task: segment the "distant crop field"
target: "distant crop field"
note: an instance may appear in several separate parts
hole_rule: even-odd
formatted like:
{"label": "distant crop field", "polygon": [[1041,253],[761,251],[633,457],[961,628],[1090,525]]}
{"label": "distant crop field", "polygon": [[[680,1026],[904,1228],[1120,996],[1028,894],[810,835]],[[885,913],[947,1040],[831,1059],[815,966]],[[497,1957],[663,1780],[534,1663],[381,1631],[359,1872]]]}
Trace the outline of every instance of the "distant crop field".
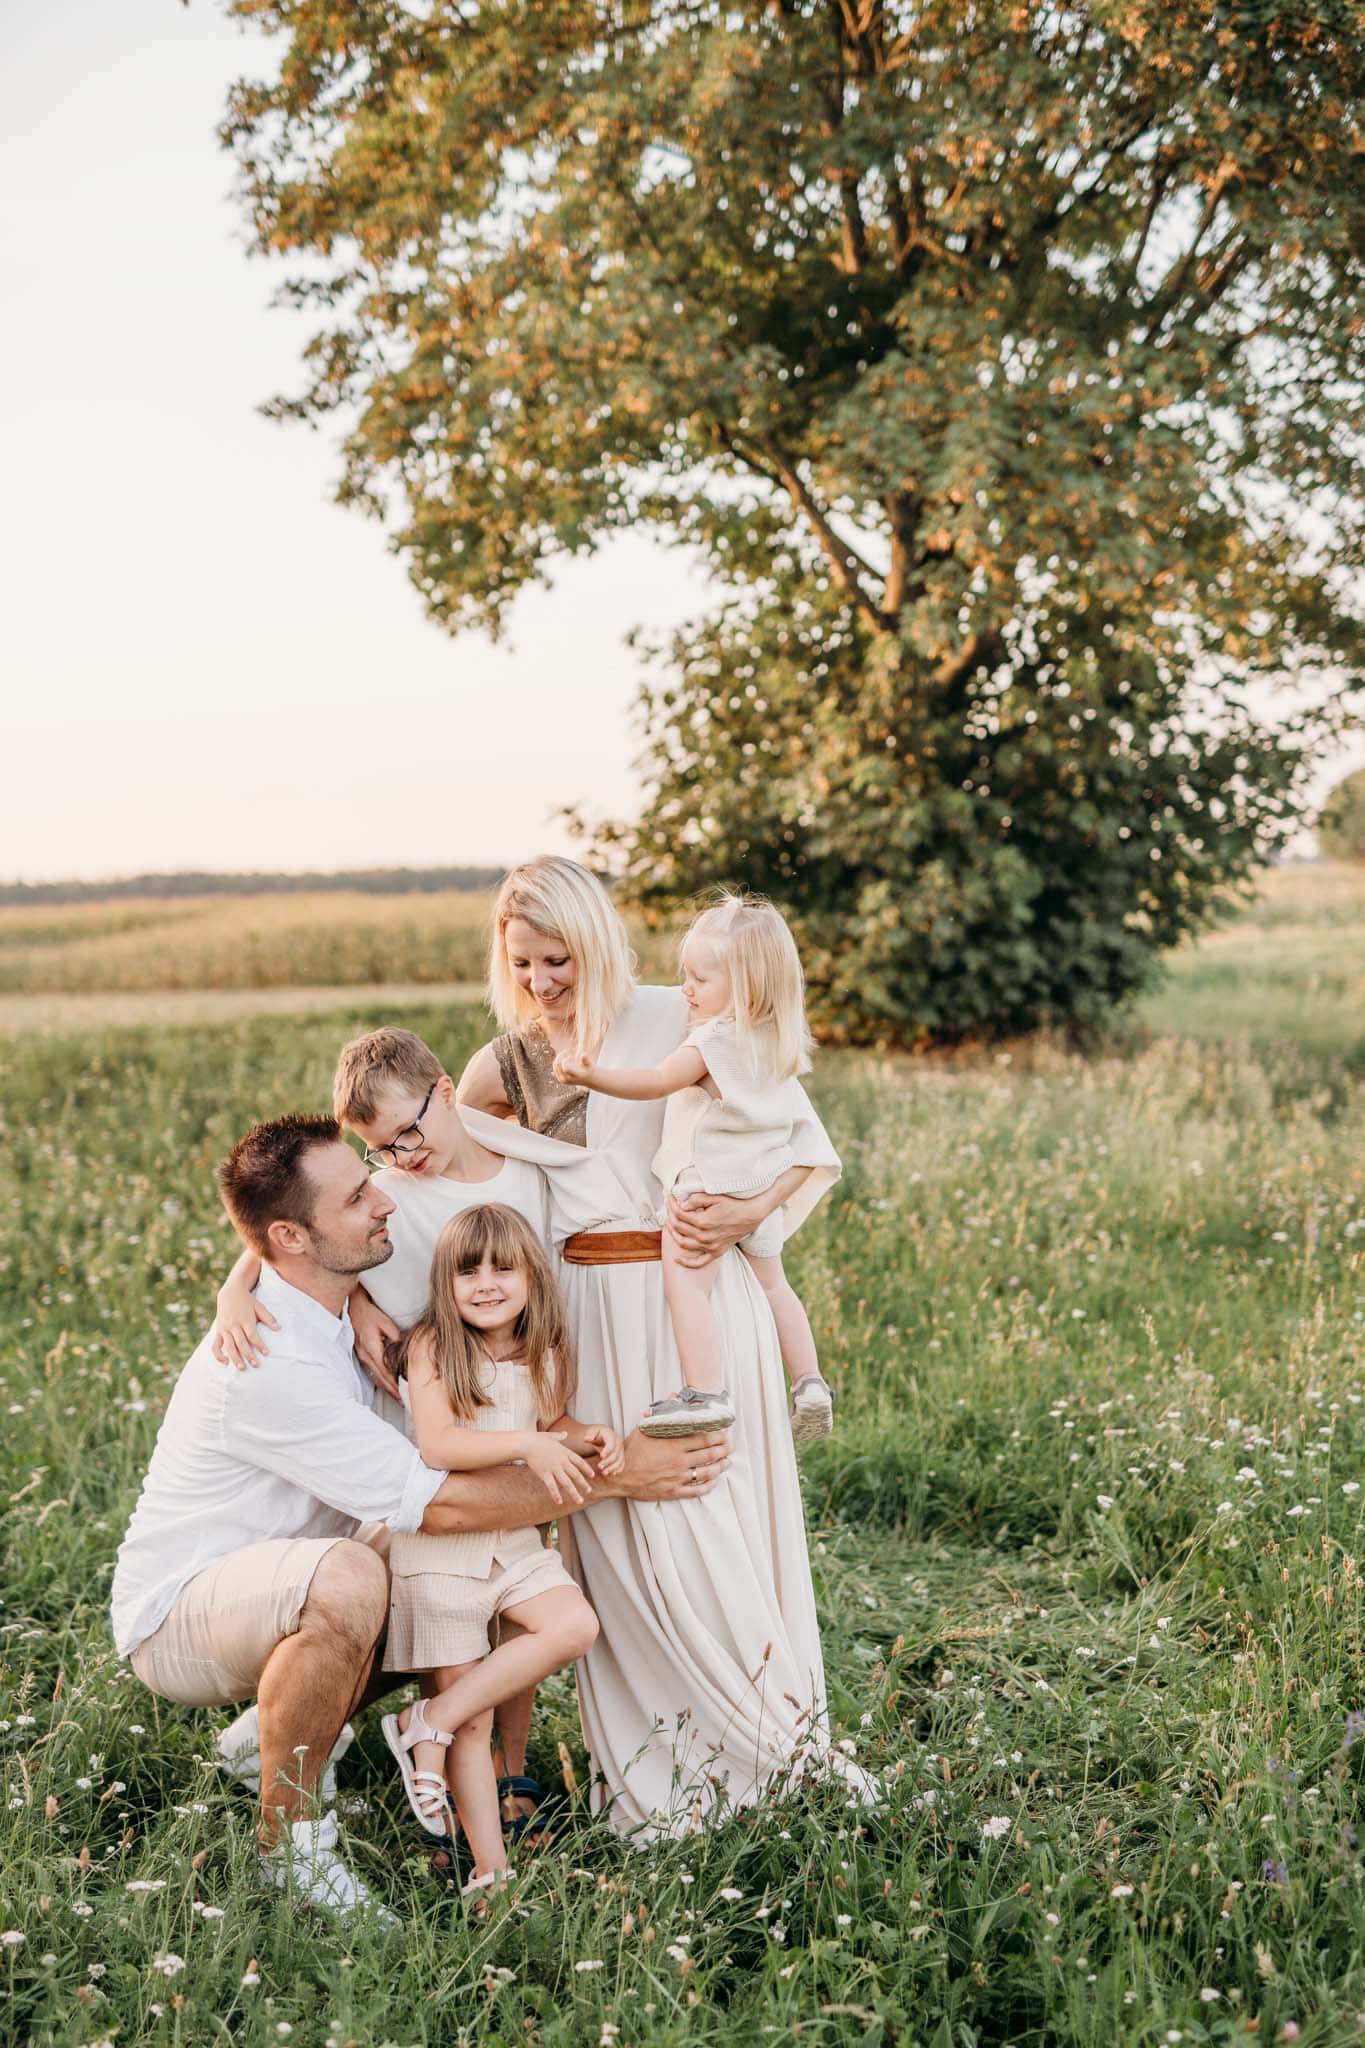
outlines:
{"label": "distant crop field", "polygon": [[482,894],[449,893],[389,897],[356,893],[197,898],[191,900],[0,909],[0,993],[19,994],[251,988],[396,982],[473,982],[482,979],[489,898]]}
{"label": "distant crop field", "polygon": [[[0,907],[0,996],[331,987],[366,985],[480,983],[484,978],[490,895],[453,891],[399,895],[329,892],[29,907]],[[651,975],[671,978],[675,970],[672,942],[637,933],[642,963]]]}
{"label": "distant crop field", "polygon": [[[17,1009],[4,998],[133,997],[161,992],[220,991],[249,992],[300,989],[345,991],[390,986],[472,987],[483,982],[490,897],[482,892],[381,895],[360,892],[136,901],[63,907],[0,908],[0,1032],[85,1020],[56,1004]],[[1240,1031],[1256,1042],[1279,1039],[1346,1054],[1365,1066],[1365,866],[1323,863],[1266,872],[1251,903],[1217,929],[1166,958],[1158,986],[1134,1008],[1137,1020],[1157,1031],[1224,1037]],[[646,979],[671,980],[676,974],[676,936],[635,926],[632,935]],[[110,1019],[134,1020],[137,1006],[110,1004]]]}

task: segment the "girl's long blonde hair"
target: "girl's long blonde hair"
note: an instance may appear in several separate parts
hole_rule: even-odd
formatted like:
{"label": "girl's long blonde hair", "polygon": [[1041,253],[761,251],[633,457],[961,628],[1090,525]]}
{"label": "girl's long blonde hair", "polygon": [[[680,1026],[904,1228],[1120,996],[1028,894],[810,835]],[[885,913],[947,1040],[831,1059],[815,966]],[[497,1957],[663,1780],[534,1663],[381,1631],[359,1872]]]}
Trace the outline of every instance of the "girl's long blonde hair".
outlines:
{"label": "girl's long blonde hair", "polygon": [[538,1015],[534,998],[514,981],[508,962],[505,932],[510,920],[520,918],[545,937],[559,939],[575,963],[574,1010],[576,1046],[596,1053],[632,993],[635,963],[623,923],[600,881],[577,862],[558,856],[539,856],[512,870],[501,884],[493,910],[488,976],[490,1005],[504,1031],[523,1031]]}
{"label": "girl's long blonde hair", "polygon": [[538,1238],[521,1215],[502,1204],[485,1204],[459,1213],[444,1227],[433,1254],[430,1306],[402,1338],[397,1369],[404,1374],[414,1342],[425,1339],[437,1375],[456,1419],[468,1419],[478,1408],[493,1405],[483,1385],[487,1356],[480,1333],[462,1320],[456,1305],[454,1277],[478,1268],[486,1253],[497,1266],[521,1270],[527,1278],[527,1302],[515,1329],[530,1373],[540,1420],[547,1421],[561,1414],[572,1395],[576,1381],[574,1355],[564,1306],[551,1266]]}
{"label": "girl's long blonde hair", "polygon": [[737,1039],[758,1071],[769,1069],[775,1078],[784,1080],[810,1069],[812,1042],[805,1014],[804,977],[795,942],[782,914],[764,898],[727,892],[697,917],[683,941],[683,948],[693,936],[703,938],[714,950],[730,982]]}

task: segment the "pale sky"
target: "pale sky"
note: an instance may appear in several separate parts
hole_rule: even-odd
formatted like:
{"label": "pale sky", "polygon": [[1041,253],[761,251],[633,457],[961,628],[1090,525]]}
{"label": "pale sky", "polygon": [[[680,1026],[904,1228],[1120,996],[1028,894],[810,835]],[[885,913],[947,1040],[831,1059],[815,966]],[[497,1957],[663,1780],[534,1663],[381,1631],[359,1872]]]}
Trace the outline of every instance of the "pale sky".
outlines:
{"label": "pale sky", "polygon": [[636,803],[630,711],[642,665],[623,643],[632,624],[666,630],[701,607],[707,586],[684,555],[631,539],[561,571],[555,590],[525,595],[501,644],[435,629],[376,525],[330,502],[338,459],[325,434],[270,424],[254,408],[278,390],[297,388],[308,319],[267,307],[282,270],[247,256],[229,159],[215,139],[230,79],[257,70],[264,39],[229,26],[211,0],[6,0],[0,32],[0,280],[5,423],[0,521],[0,666],[6,770],[0,820],[0,880],[185,868],[325,868],[377,864],[497,863],[572,845],[550,813],[571,801],[614,816]]}
{"label": "pale sky", "polygon": [[338,458],[326,434],[271,426],[254,409],[277,390],[296,390],[308,319],[267,308],[281,271],[246,255],[245,232],[230,193],[233,167],[215,137],[230,79],[265,67],[264,40],[229,26],[211,0],[8,0],[0,28],[0,278],[6,423],[0,517],[0,646],[6,771],[0,822],[0,879],[34,879],[184,868],[314,868],[508,861],[571,844],[551,815],[563,802],[618,816],[636,804],[629,710],[641,672],[623,637],[637,623],[658,635],[702,606],[708,587],[687,557],[632,538],[560,571],[554,590],[524,596],[502,645],[436,630],[375,525],[330,503]]}

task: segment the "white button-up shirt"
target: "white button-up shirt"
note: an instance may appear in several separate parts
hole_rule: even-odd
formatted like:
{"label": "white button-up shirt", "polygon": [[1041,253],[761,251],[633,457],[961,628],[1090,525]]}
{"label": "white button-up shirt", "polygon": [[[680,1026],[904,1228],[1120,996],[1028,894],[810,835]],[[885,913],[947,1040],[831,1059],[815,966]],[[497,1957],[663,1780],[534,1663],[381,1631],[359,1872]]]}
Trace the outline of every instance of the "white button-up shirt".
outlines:
{"label": "white button-up shirt", "polygon": [[256,1293],[282,1327],[266,1334],[270,1355],[243,1373],[217,1363],[210,1350],[211,1330],[182,1371],[166,1411],[140,1497],[117,1558],[112,1589],[112,1617],[116,1647],[125,1657],[159,1628],[188,1581],[224,1556],[261,1541],[282,1538],[350,1537],[362,1521],[380,1521],[396,1531],[414,1531],[446,1474],[428,1467],[404,1436],[374,1412],[374,1389],[355,1361],[349,1315],[339,1317],[265,1265]]}

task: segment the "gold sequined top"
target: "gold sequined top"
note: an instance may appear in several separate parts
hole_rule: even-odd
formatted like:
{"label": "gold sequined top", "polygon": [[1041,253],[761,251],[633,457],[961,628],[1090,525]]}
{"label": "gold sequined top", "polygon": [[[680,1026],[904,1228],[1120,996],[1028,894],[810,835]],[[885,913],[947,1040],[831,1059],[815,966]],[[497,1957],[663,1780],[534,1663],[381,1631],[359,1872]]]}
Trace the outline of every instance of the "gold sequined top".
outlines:
{"label": "gold sequined top", "polygon": [[553,1071],[555,1052],[542,1028],[534,1023],[521,1033],[507,1033],[491,1041],[506,1099],[521,1124],[532,1131],[585,1147],[588,1091],[556,1080]]}

